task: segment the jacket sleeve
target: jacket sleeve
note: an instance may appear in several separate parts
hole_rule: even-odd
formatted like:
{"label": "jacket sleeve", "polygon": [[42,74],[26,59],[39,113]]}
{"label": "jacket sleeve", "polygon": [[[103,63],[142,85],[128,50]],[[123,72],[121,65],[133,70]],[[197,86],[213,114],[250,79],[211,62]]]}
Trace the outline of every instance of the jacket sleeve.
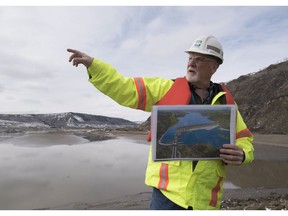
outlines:
{"label": "jacket sleeve", "polygon": [[236,141],[236,145],[242,148],[244,152],[245,156],[245,161],[244,159],[243,164],[251,163],[254,159],[254,148],[252,142],[253,144],[253,135],[249,130],[246,125],[239,111],[237,109],[237,124]]}
{"label": "jacket sleeve", "polygon": [[156,78],[128,78],[123,76],[119,73],[110,65],[106,63],[94,58],[92,64],[87,70],[89,77],[89,81],[100,91],[121,105],[135,109],[140,109],[146,111],[151,111],[152,106],[158,102],[166,93],[172,85],[173,81],[168,79]]}

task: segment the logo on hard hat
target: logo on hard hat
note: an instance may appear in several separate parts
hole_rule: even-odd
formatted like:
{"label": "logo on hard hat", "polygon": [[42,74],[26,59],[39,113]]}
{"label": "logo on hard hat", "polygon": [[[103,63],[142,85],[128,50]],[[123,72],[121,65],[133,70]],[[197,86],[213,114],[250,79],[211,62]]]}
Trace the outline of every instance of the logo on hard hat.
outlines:
{"label": "logo on hard hat", "polygon": [[194,45],[196,47],[200,47],[202,43],[202,40],[197,40]]}

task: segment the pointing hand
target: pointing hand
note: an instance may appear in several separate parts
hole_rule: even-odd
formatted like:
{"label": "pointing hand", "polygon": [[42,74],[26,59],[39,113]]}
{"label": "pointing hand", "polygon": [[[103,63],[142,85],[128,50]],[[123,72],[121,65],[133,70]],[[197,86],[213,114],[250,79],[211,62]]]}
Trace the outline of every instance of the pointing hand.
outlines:
{"label": "pointing hand", "polygon": [[72,60],[73,66],[79,67],[78,66],[78,64],[83,64],[87,68],[92,64],[93,58],[84,53],[81,52],[77,50],[71,49],[67,49],[67,51],[73,53],[70,57],[69,60],[70,63]]}

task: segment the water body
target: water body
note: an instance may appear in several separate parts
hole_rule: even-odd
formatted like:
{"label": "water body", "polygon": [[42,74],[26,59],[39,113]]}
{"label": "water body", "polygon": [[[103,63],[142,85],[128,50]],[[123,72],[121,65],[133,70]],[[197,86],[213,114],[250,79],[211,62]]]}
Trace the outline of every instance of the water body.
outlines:
{"label": "water body", "polygon": [[[136,137],[122,137],[110,140],[93,142],[73,135],[61,134],[43,134],[29,134],[12,138],[0,139],[0,209],[35,209],[65,205],[71,203],[88,203],[107,200],[130,194],[136,194],[142,192],[149,192],[152,190],[144,184],[145,173],[149,148],[145,139],[140,139]],[[239,168],[232,167],[228,169],[228,176],[223,188],[260,187],[287,187],[287,158],[288,148],[275,148],[255,146],[257,151],[262,154],[255,154],[256,160],[252,165]],[[265,161],[265,154],[270,156]]]}
{"label": "water body", "polygon": [[59,134],[50,135],[46,134],[31,134],[0,142],[0,171],[1,175],[0,182],[0,209],[31,209],[55,206],[76,202],[87,202],[105,200],[127,194],[133,194],[148,191],[151,189],[144,184],[144,177],[146,168],[149,146],[136,144],[139,140],[135,141],[127,138],[122,138],[104,141],[91,142],[73,135]]}
{"label": "water body", "polygon": [[199,144],[199,143],[204,144],[209,144],[215,148],[220,149],[224,143],[225,144],[230,143],[230,130],[225,129],[220,127],[219,124],[209,119],[209,117],[204,116],[198,113],[192,112],[188,112],[184,117],[178,117],[178,122],[167,129],[167,131],[160,137],[159,142],[164,145],[175,144],[175,143],[180,144],[188,145]]}

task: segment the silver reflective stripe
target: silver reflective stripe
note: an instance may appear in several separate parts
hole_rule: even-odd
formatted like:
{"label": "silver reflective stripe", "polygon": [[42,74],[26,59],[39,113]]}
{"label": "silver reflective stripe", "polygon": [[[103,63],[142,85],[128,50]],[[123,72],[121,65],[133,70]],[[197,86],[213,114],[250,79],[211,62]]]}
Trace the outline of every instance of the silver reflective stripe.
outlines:
{"label": "silver reflective stripe", "polygon": [[158,187],[160,189],[167,190],[168,180],[168,164],[161,163],[163,164],[161,164],[160,175],[160,181]]}
{"label": "silver reflective stripe", "polygon": [[218,48],[210,45],[207,45],[207,49],[210,49],[220,54],[221,52],[222,51]]}

